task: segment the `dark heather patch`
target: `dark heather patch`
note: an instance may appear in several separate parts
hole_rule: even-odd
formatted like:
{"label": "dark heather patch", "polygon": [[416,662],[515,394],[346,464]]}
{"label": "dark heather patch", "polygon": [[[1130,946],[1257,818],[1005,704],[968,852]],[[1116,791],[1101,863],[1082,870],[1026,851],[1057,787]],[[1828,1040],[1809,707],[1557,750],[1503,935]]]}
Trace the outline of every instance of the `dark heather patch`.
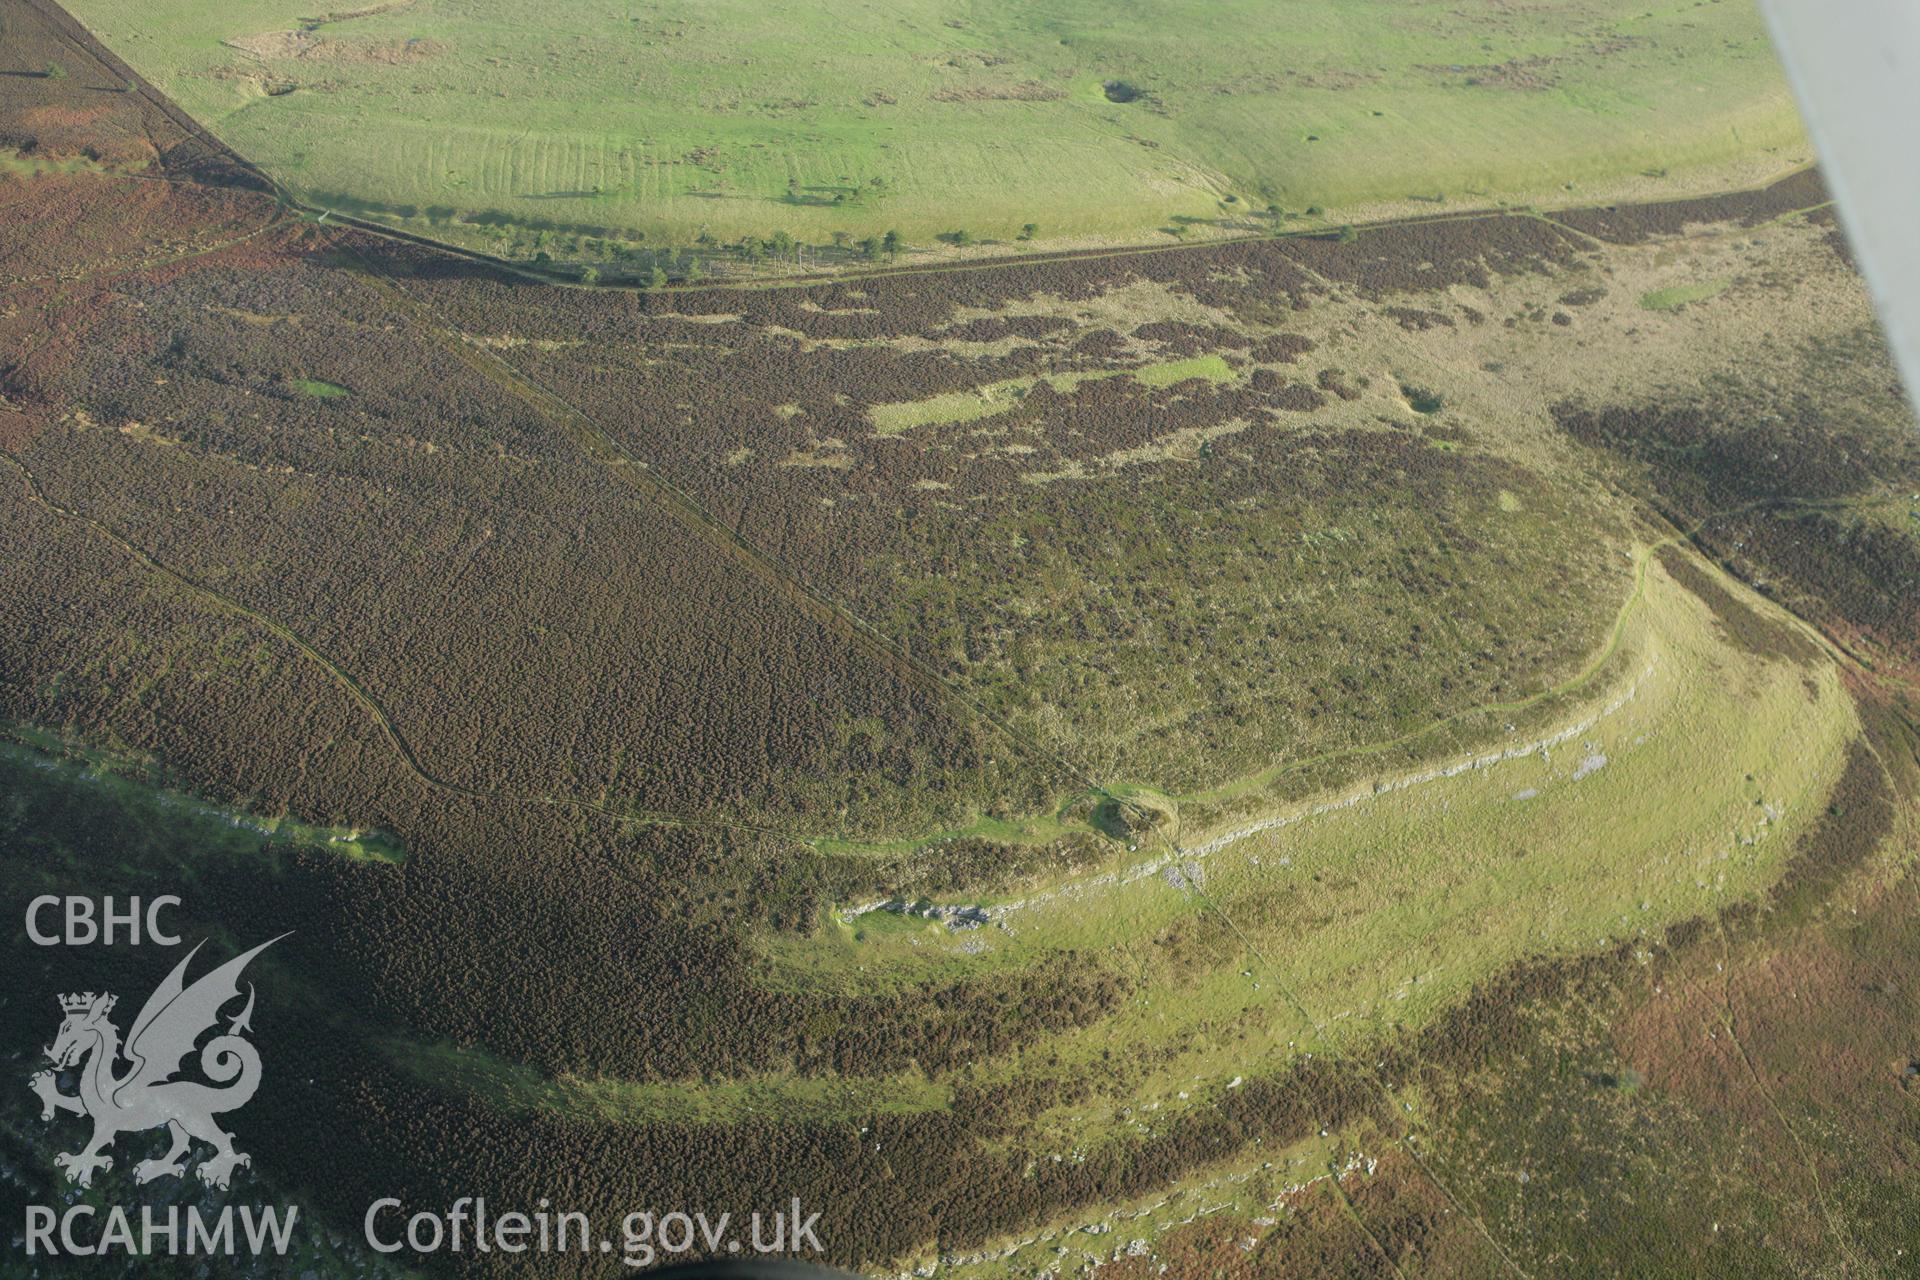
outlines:
{"label": "dark heather patch", "polygon": [[1552,220],[1582,233],[1616,244],[1636,244],[1660,236],[1681,234],[1690,225],[1735,221],[1750,228],[1783,215],[1822,204],[1829,198],[1818,172],[1810,168],[1757,191],[1660,203],[1562,211],[1548,215]]}
{"label": "dark heather patch", "polygon": [[1850,874],[1864,864],[1893,827],[1896,797],[1887,773],[1864,736],[1850,745],[1845,768],[1828,799],[1827,808],[1816,826],[1802,836],[1780,879],[1769,892],[1769,903],[1775,910],[1794,915],[1803,914],[1825,902]]}
{"label": "dark heather patch", "polygon": [[1814,662],[1822,655],[1817,645],[1790,625],[1764,617],[1725,588],[1679,547],[1671,544],[1660,548],[1657,556],[1666,572],[1710,608],[1716,618],[1720,634],[1736,646],[1758,656],[1800,663]]}
{"label": "dark heather patch", "polygon": [[1403,329],[1411,331],[1422,331],[1438,327],[1454,328],[1455,322],[1452,317],[1436,311],[1404,307],[1386,307],[1382,313],[1392,319]]}

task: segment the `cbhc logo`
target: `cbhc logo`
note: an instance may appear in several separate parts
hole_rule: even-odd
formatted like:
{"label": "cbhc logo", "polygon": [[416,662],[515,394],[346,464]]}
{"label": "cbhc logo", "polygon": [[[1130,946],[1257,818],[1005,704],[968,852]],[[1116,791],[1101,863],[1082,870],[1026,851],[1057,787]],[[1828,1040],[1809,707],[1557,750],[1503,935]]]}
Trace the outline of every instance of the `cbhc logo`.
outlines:
{"label": "cbhc logo", "polygon": [[[116,899],[110,895],[96,901],[90,897],[43,895],[32,899],[26,911],[26,933],[39,946],[113,944],[119,939],[138,946],[143,940],[165,946],[179,945],[180,936],[165,932],[160,925],[161,909],[180,906],[181,898],[169,894],[150,899],[143,908],[140,896],[130,897],[123,907],[116,908]],[[45,932],[41,926],[42,918],[57,909],[53,919],[60,932]]]}

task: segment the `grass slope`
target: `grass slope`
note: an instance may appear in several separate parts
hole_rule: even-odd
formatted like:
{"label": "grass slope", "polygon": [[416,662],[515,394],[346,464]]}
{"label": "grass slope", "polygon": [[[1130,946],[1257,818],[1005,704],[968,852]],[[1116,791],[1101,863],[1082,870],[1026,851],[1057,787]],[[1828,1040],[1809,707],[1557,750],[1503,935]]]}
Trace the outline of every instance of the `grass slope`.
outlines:
{"label": "grass slope", "polygon": [[1312,0],[1287,6],[1283,19],[1253,0],[1174,0],[1141,8],[1084,0],[951,7],[924,0],[857,8],[815,0],[551,6],[524,0],[413,0],[327,23],[287,0],[74,0],[75,16],[226,141],[314,200],[426,220],[493,216],[523,226],[602,227],[685,244],[703,230],[723,239],[782,230],[813,243],[897,228],[919,243],[955,229],[1008,240],[1034,222],[1040,239],[1144,235],[1174,219],[1241,221],[1274,201],[1289,209],[1545,192],[1750,159],[1761,149],[1804,147],[1793,107],[1753,6],[1588,1],[1537,7],[1437,0]]}
{"label": "grass slope", "polygon": [[1797,834],[1819,815],[1858,720],[1835,667],[1823,657],[1807,664],[1742,648],[1701,601],[1660,567],[1650,566],[1643,601],[1623,623],[1621,679],[1562,707],[1553,731],[1514,743],[1515,756],[1464,770],[1434,770],[1317,798],[1239,833],[1192,833],[1177,854],[1146,845],[1131,863],[1026,890],[1015,900],[982,899],[995,923],[956,933],[940,922],[869,911],[805,937],[764,940],[780,982],[846,991],[1028,963],[1059,949],[1108,953],[1143,980],[1140,991],[1118,1017],[1056,1039],[1028,1061],[984,1064],[987,1079],[1033,1073],[1113,1080],[1050,1119],[1063,1146],[1110,1132],[1117,1106],[1180,1110],[1323,1041],[1356,1048],[1373,1035],[1424,1025],[1520,956],[1578,954],[1629,939],[1657,939],[1669,925],[1762,890],[1777,876]]}

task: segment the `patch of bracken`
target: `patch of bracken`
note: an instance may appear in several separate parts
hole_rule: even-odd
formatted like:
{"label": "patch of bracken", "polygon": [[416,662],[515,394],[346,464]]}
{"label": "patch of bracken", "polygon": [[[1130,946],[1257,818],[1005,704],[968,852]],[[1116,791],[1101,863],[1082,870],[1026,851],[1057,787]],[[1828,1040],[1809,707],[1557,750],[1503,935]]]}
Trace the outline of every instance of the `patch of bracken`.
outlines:
{"label": "patch of bracken", "polygon": [[1248,358],[1257,363],[1297,363],[1298,357],[1314,349],[1314,343],[1304,336],[1290,333],[1278,333],[1269,335],[1256,341],[1247,350]]}
{"label": "patch of bracken", "polygon": [[1403,307],[1387,307],[1381,312],[1404,329],[1411,331],[1423,331],[1438,327],[1452,328],[1455,323],[1452,317],[1444,313],[1426,309]]}
{"label": "patch of bracken", "polygon": [[1157,321],[1138,326],[1132,332],[1133,339],[1157,344],[1169,353],[1188,356],[1224,349],[1243,349],[1251,346],[1254,340],[1243,334],[1216,326],[1174,321]]}
{"label": "patch of bracken", "polygon": [[1342,371],[1330,368],[1321,370],[1316,376],[1316,385],[1322,390],[1332,393],[1344,401],[1352,401],[1360,398],[1360,391],[1347,384]]}
{"label": "patch of bracken", "polygon": [[1534,217],[1490,216],[1482,218],[1416,221],[1374,229],[1350,243],[1326,238],[1297,238],[1278,242],[1288,256],[1319,277],[1348,285],[1366,299],[1377,300],[1396,294],[1439,292],[1455,286],[1490,287],[1495,276],[1542,273],[1575,266],[1581,250],[1572,237]]}

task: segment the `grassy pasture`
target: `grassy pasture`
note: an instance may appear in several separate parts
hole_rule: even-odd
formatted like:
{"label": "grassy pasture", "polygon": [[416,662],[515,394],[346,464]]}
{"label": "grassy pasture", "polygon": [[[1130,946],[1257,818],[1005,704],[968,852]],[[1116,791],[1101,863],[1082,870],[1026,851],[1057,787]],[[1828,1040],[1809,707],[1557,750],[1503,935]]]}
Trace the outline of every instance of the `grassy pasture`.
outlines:
{"label": "grassy pasture", "polygon": [[1677,311],[1692,303],[1707,301],[1718,296],[1731,286],[1731,281],[1723,279],[1706,282],[1668,287],[1649,291],[1640,298],[1641,308],[1654,311]]}
{"label": "grassy pasture", "polygon": [[462,218],[643,235],[653,244],[785,231],[810,244],[897,228],[914,244],[965,229],[973,240],[1013,240],[1032,222],[1040,240],[1150,236],[1185,222],[1257,226],[1270,202],[1294,212],[1413,200],[1484,204],[1502,196],[1619,188],[1652,177],[1656,190],[1686,187],[1689,172],[1805,148],[1792,103],[1751,3],[1646,5],[1600,0],[1534,7],[1418,0],[1310,0],[1276,11],[1253,0],[1173,0],[1136,8],[1084,0],[952,9],[926,0],[851,8],[818,0],[552,6],[528,0],[414,0],[344,21],[315,24],[289,0],[74,0],[75,16],[225,140],[314,201],[478,235]]}
{"label": "grassy pasture", "polygon": [[1100,377],[1129,376],[1145,387],[1160,388],[1195,378],[1215,383],[1231,382],[1237,375],[1221,355],[1207,355],[1183,359],[1150,363],[1135,369],[1108,373],[1070,372],[996,382],[966,391],[943,393],[918,400],[875,405],[868,412],[878,434],[893,435],[924,426],[956,424],[994,416],[1015,408],[1026,392],[1043,381],[1057,391],[1068,392],[1083,382]]}
{"label": "grassy pasture", "polygon": [[661,1122],[721,1124],[772,1118],[795,1123],[856,1123],[864,1116],[945,1109],[951,1101],[951,1087],[915,1076],[875,1078],[785,1076],[710,1082],[647,1082],[569,1077],[550,1079],[531,1069],[507,1062],[485,1052],[443,1043],[394,1038],[383,1045],[393,1062],[414,1077],[440,1087],[451,1085],[515,1112],[546,1112],[624,1124]]}

